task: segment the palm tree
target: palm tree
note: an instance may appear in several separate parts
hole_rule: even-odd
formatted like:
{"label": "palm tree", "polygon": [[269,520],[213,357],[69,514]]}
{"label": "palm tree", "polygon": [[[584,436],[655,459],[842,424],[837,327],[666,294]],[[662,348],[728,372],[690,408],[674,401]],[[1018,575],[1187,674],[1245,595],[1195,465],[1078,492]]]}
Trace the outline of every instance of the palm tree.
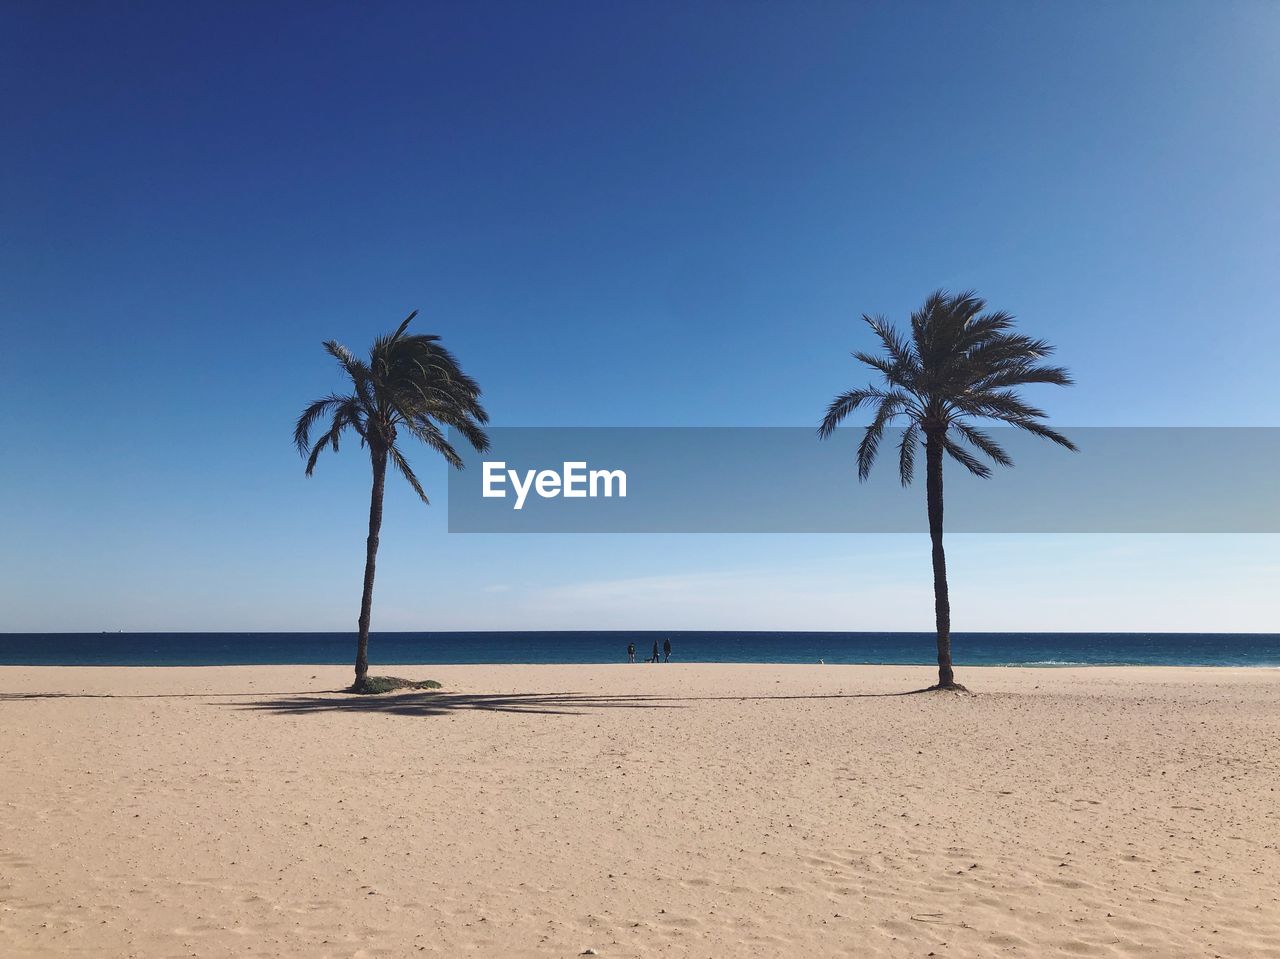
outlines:
{"label": "palm tree", "polygon": [[[489,420],[479,401],[481,391],[476,382],[462,372],[455,358],[440,344],[438,335],[405,334],[416,314],[414,310],[392,335],[377,338],[366,363],[336,341],[324,341],[324,349],[335,358],[352,383],[351,393],[331,394],[308,405],[297,421],[293,439],[300,454],[307,457],[305,474],[311,477],[320,453],[329,446],[337,453],[341,436],[349,427],[369,451],[373,473],[365,567],[353,691],[364,691],[367,686],[368,663],[367,656],[373,587],[383,508],[384,490],[388,461],[398,470],[425,504],[429,499],[397,443],[401,430],[440,453],[451,466],[461,469],[464,464],[440,427],[453,427],[480,453],[488,449],[488,438],[481,426]],[[329,417],[327,430],[312,444],[311,429],[323,417]]]}
{"label": "palm tree", "polygon": [[852,356],[881,375],[885,386],[851,390],[833,399],[817,432],[825,440],[851,412],[865,405],[876,407],[858,448],[859,481],[867,479],[886,427],[900,420],[905,423],[899,446],[899,476],[904,487],[912,482],[917,450],[922,444],[925,452],[928,520],[932,546],[939,683],[931,689],[964,689],[954,681],[950,639],[950,610],[943,539],[943,459],[945,453],[978,477],[987,478],[992,472],[980,455],[1002,466],[1012,466],[1010,457],[989,435],[971,424],[974,419],[1006,423],[1075,451],[1072,441],[1041,423],[1047,414],[1023,401],[1014,388],[1029,384],[1071,385],[1068,370],[1039,362],[1055,349],[1045,341],[1012,332],[1014,317],[1003,311],[984,313],[986,303],[971,290],[955,295],[939,290],[929,296],[920,310],[912,314],[910,339],[903,337],[885,318],[862,315],[884,347],[882,356],[856,351]]}

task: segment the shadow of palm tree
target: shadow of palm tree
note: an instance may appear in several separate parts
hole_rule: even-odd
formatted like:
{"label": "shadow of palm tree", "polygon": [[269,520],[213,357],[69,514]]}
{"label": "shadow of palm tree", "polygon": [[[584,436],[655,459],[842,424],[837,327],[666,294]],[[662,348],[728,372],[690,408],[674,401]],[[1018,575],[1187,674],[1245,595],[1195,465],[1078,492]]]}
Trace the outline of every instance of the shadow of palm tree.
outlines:
{"label": "shadow of palm tree", "polygon": [[0,692],[0,702],[48,699],[162,699],[183,698],[209,699],[220,698],[247,698],[267,696],[275,697],[313,695],[319,693],[340,693],[344,690],[302,690],[291,692],[261,692],[255,691],[224,693],[203,692],[185,693],[156,693],[146,694],[100,693],[34,692]]}
{"label": "shadow of palm tree", "polygon": [[912,690],[903,692],[865,693],[692,696],[634,695],[598,695],[577,693],[471,694],[431,691],[381,696],[321,695],[299,695],[256,702],[234,704],[235,708],[289,715],[304,715],[328,712],[370,712],[409,716],[435,716],[467,710],[533,714],[578,715],[597,709],[624,709],[683,708],[695,702],[815,700],[875,698],[915,695],[926,690]]}
{"label": "shadow of palm tree", "polygon": [[373,696],[338,695],[299,695],[256,702],[236,704],[235,708],[289,715],[303,715],[327,712],[371,712],[409,716],[432,716],[471,710],[514,713],[581,715],[591,709],[614,708],[638,709],[649,708],[672,708],[674,704],[659,697],[639,696],[606,696],[574,693],[476,694],[427,691],[423,692]]}
{"label": "shadow of palm tree", "polygon": [[0,702],[51,699],[167,699],[171,698],[261,700],[228,704],[237,708],[286,715],[301,715],[328,712],[375,712],[394,715],[421,716],[441,715],[469,709],[494,712],[581,715],[592,709],[684,708],[685,704],[723,701],[727,702],[854,699],[908,696],[930,691],[926,689],[879,693],[833,693],[756,695],[676,696],[652,695],[597,695],[577,693],[469,694],[432,691],[374,696],[353,696],[346,690],[304,690],[293,692],[173,693],[130,694],[42,692],[0,692]]}

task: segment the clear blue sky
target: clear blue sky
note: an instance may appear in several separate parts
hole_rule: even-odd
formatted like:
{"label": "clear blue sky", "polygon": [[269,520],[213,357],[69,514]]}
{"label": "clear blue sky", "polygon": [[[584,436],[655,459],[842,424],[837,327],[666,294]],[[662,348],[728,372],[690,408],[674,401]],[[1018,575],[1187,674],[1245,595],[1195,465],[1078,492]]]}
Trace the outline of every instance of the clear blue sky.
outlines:
{"label": "clear blue sky", "polygon": [[[755,4],[54,4],[10,1],[0,14],[0,630],[354,628],[367,504],[367,462],[353,445],[306,480],[288,437],[301,405],[341,384],[319,341],[333,336],[360,350],[415,307],[483,384],[494,423],[505,425],[813,425],[833,393],[865,380],[847,350],[868,345],[856,316],[866,310],[901,318],[935,286],[973,287],[1058,345],[1079,386],[1038,396],[1059,425],[1277,425],[1280,271],[1280,4],[1257,2]],[[445,534],[443,466],[415,456],[438,501],[426,510],[399,487],[388,497],[374,629],[594,627],[929,628],[928,552],[914,537],[488,537]],[[955,628],[1275,629],[1276,537],[1091,537],[953,537]]]}

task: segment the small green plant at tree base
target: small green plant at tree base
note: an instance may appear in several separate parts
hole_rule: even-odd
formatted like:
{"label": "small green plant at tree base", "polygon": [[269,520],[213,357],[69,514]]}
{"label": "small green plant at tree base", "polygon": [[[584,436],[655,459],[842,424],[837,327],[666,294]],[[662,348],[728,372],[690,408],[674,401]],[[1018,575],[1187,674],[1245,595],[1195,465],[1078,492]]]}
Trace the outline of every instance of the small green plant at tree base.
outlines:
{"label": "small green plant at tree base", "polygon": [[432,680],[415,681],[398,677],[378,676],[367,676],[362,684],[354,685],[347,691],[363,695],[375,695],[403,689],[431,690],[443,688],[440,682]]}

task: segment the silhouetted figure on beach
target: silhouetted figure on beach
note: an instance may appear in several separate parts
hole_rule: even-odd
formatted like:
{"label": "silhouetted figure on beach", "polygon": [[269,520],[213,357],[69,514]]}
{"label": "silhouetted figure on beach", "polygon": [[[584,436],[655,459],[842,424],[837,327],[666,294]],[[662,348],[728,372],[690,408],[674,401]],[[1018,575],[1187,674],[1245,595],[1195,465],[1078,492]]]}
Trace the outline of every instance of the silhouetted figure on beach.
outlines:
{"label": "silhouetted figure on beach", "polygon": [[627,647],[628,663],[636,663],[636,648],[634,643],[629,643]]}
{"label": "silhouetted figure on beach", "polygon": [[650,662],[656,663],[660,662],[659,644],[655,638]]}
{"label": "silhouetted figure on beach", "polygon": [[663,644],[664,662],[670,662],[671,646],[669,638],[667,638]]}

